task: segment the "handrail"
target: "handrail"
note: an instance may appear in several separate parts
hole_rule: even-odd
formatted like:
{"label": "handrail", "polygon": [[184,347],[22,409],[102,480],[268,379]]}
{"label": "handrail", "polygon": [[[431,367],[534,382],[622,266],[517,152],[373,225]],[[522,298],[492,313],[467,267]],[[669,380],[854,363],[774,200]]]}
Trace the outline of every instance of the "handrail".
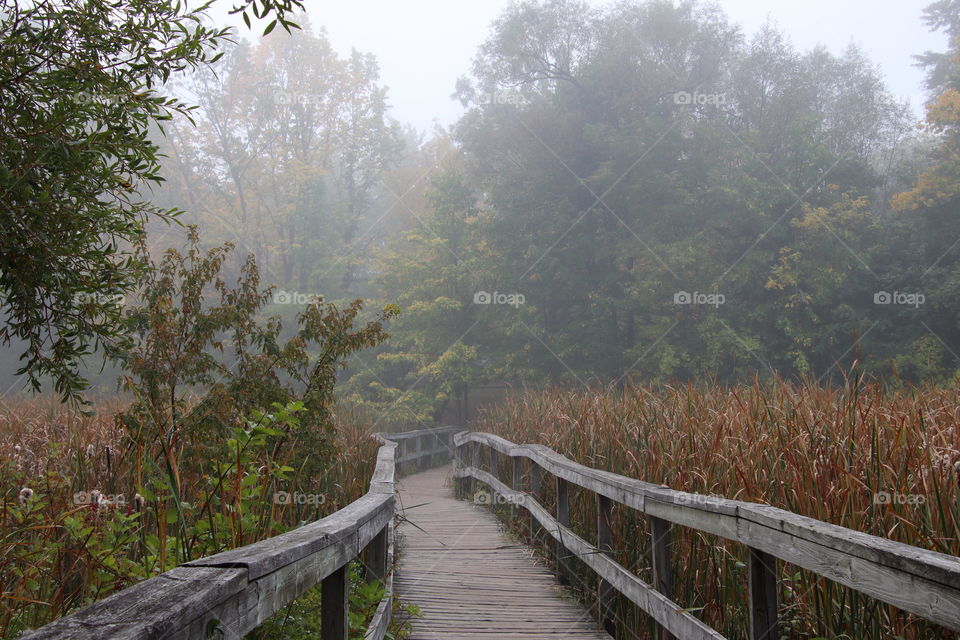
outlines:
{"label": "handrail", "polygon": [[[612,590],[616,590],[649,614],[663,630],[681,640],[700,639],[720,640],[724,637],[673,602],[670,569],[671,525],[679,525],[739,542],[749,547],[750,638],[772,640],[780,638],[777,620],[777,559],[786,561],[952,630],[960,632],[960,558],[888,540],[765,505],[679,491],[580,465],[543,445],[518,445],[489,433],[463,432],[453,437],[457,450],[454,473],[461,495],[466,495],[466,483],[483,482],[514,505],[524,508],[555,540],[555,557],[562,574],[570,574],[563,557],[572,553],[600,576],[599,598],[602,622],[608,630],[613,630]],[[611,503],[615,502],[646,514],[650,517],[654,584],[648,584],[609,557]],[[569,527],[569,483],[597,494],[597,548],[576,535]],[[552,515],[541,503],[541,469],[555,476],[557,491],[557,511]],[[497,478],[499,453],[514,460],[512,488]],[[522,459],[531,462],[531,491],[521,490]],[[480,449],[487,450],[487,470],[480,469]]]}
{"label": "handrail", "polygon": [[[68,638],[132,640],[171,638],[195,639],[216,638],[239,639],[319,582],[322,586],[320,638],[324,640],[346,640],[348,624],[348,565],[366,549],[367,579],[381,581],[385,591],[366,636],[366,640],[383,640],[389,625],[392,599],[392,578],[390,571],[392,524],[396,509],[395,482],[403,460],[417,468],[437,461],[444,453],[453,454],[452,439],[458,427],[444,427],[400,434],[375,434],[381,444],[367,494],[329,516],[272,538],[189,562],[109,596],[22,637],[26,640],[64,640]],[[412,450],[407,442],[418,443]],[[397,448],[403,452],[398,460]]]}

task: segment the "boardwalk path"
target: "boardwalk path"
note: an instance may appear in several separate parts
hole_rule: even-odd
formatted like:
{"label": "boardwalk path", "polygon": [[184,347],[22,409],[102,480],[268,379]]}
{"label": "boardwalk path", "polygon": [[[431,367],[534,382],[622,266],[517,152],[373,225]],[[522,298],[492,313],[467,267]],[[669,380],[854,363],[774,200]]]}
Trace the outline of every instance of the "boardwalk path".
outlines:
{"label": "boardwalk path", "polygon": [[443,467],[401,479],[399,495],[406,518],[418,526],[401,525],[400,564],[395,584],[402,603],[419,605],[424,617],[414,622],[412,640],[586,639],[609,640],[609,636],[599,631],[590,615],[572,599],[562,597],[558,583],[546,567],[534,561],[530,551],[505,537],[496,518],[486,508],[454,499],[450,483],[450,467]]}

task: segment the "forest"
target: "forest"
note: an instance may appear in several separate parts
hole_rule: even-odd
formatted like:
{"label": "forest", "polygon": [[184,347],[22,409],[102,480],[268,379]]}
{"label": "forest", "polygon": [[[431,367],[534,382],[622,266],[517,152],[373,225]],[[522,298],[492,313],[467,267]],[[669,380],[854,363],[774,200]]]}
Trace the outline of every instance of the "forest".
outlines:
{"label": "forest", "polygon": [[[504,4],[449,92],[463,114],[427,131],[397,117],[378,57],[355,48],[346,53],[325,25],[323,5],[293,0],[216,0],[197,6],[176,0],[0,0],[0,521],[0,638],[13,638],[185,563],[294,531],[360,500],[378,458],[372,434],[458,426],[549,447],[587,466],[680,490],[758,502],[954,558],[960,553],[960,224],[960,0],[935,0],[919,13],[924,28],[947,39],[943,51],[916,50],[912,62],[924,79],[922,110],[891,88],[888,74],[860,45],[798,47],[773,7],[760,29],[746,29],[719,3],[706,0],[512,0]],[[782,569],[782,638],[956,638],[909,614],[826,587],[826,580]],[[752,619],[746,600],[716,604],[744,567],[739,553],[692,536],[676,571],[693,614],[737,639]],[[316,637],[318,592],[309,592],[252,634],[259,638]],[[350,638],[361,638],[383,593],[357,579],[351,592]],[[422,613],[414,603],[395,602],[393,638],[407,638]],[[598,507],[573,505],[574,525],[595,522]],[[618,551],[635,563],[650,550],[632,541]],[[301,504],[277,502],[278,493],[314,496]],[[877,495],[914,497],[878,509]],[[637,627],[616,638],[661,638]]]}

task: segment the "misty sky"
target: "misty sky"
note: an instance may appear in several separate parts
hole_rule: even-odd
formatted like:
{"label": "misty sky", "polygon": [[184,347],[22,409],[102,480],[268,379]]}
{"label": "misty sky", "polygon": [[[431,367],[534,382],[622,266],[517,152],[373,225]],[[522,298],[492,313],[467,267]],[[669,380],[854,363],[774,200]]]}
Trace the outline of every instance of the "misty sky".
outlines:
{"label": "misty sky", "polygon": [[[487,34],[490,23],[507,4],[509,0],[305,0],[312,24],[325,26],[331,42],[344,55],[353,47],[376,56],[381,65],[383,82],[389,87],[394,117],[423,131],[432,129],[435,120],[444,126],[453,123],[463,110],[458,103],[450,99],[456,78],[468,72],[473,54]],[[852,41],[862,46],[869,58],[880,65],[894,94],[910,99],[918,116],[924,96],[921,71],[912,66],[912,55],[928,50],[945,50],[946,36],[929,33],[920,20],[922,9],[933,0],[805,0],[801,1],[723,0],[719,2],[733,22],[742,25],[748,35],[754,33],[769,17],[787,33],[794,45],[805,51],[821,42],[837,55]],[[593,0],[596,7],[609,4]]]}

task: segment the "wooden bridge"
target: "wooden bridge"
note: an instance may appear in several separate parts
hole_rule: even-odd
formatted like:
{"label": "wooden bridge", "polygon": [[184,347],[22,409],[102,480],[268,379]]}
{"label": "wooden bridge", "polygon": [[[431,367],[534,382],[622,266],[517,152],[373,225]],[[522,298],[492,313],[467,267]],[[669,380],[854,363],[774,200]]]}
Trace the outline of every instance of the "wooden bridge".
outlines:
{"label": "wooden bridge", "polygon": [[[346,640],[350,562],[362,560],[366,580],[381,580],[385,592],[366,633],[366,640],[385,638],[395,592],[404,604],[419,605],[424,615],[414,623],[413,638],[423,640],[521,638],[609,638],[618,631],[613,604],[616,593],[643,610],[658,626],[658,640],[724,639],[674,600],[671,567],[673,527],[687,527],[740,543],[748,548],[750,627],[742,636],[755,640],[780,639],[778,622],[779,560],[800,567],[954,631],[960,631],[960,559],[879,538],[767,506],[677,491],[580,465],[541,445],[517,445],[493,435],[443,428],[383,436],[368,494],[334,514],[271,539],[187,563],[91,605],[23,637],[32,639],[92,639],[241,638],[314,585],[321,583],[321,640]],[[576,558],[596,574],[593,609],[599,612],[597,622],[563,592],[547,565],[519,543],[507,539],[486,503],[497,505],[553,539],[551,566],[556,566],[560,583],[572,579],[571,560]],[[612,509],[618,503],[649,518],[652,578],[649,583],[612,559]],[[594,545],[570,528],[570,486],[594,494],[597,514]],[[404,541],[396,568],[393,562],[395,527]]]}

